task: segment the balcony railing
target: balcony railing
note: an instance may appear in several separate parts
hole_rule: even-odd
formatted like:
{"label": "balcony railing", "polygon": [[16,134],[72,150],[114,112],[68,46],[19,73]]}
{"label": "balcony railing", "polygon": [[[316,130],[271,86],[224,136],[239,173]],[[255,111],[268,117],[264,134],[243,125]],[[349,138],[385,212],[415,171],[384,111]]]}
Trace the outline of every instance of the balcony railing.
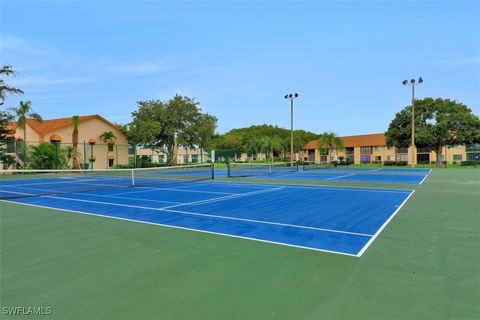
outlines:
{"label": "balcony railing", "polygon": [[420,153],[429,153],[431,152],[431,148],[427,148],[429,147],[425,148],[417,148],[417,154]]}

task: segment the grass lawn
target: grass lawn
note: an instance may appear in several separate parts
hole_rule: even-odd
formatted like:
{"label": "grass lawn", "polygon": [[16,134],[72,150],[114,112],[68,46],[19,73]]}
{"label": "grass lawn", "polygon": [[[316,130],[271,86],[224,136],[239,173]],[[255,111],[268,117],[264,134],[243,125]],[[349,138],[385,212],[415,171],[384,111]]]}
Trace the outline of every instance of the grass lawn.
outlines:
{"label": "grass lawn", "polygon": [[[47,306],[52,308],[53,314],[39,319],[350,319],[480,319],[480,169],[434,169],[422,185],[405,187],[417,191],[361,258],[357,258],[169,228],[0,202],[0,234],[1,246],[0,307],[29,306],[34,307]],[[389,187],[384,185],[344,183],[340,185],[355,185]],[[19,319],[19,316],[5,316],[2,311],[1,319]]]}

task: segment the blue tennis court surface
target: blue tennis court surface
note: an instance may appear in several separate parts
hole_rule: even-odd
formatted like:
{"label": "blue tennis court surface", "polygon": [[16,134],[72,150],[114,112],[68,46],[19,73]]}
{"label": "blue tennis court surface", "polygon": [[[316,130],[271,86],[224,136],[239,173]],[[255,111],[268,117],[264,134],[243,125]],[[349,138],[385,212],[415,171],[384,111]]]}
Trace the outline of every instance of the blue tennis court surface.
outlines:
{"label": "blue tennis court surface", "polygon": [[[355,167],[351,168],[347,167],[329,167],[310,169],[303,169],[301,166],[297,172],[291,172],[286,168],[274,168],[273,171],[265,169],[260,165],[256,165],[254,168],[246,166],[248,168],[234,167],[231,171],[231,177],[244,177],[262,179],[289,180],[320,181],[358,182],[384,183],[399,184],[413,184],[417,185],[423,182],[432,169],[418,168],[361,168]],[[216,176],[223,177],[227,175],[226,170],[216,170]]]}
{"label": "blue tennis court surface", "polygon": [[[204,181],[168,185],[128,188],[116,188],[86,192],[80,192],[15,198],[7,201],[22,204],[64,210],[77,213],[94,215],[216,234],[354,256],[361,256],[377,236],[414,192],[409,190],[395,190],[381,189],[260,184]],[[42,179],[23,179],[14,181],[2,181],[0,193],[25,194],[34,193],[43,188]]]}

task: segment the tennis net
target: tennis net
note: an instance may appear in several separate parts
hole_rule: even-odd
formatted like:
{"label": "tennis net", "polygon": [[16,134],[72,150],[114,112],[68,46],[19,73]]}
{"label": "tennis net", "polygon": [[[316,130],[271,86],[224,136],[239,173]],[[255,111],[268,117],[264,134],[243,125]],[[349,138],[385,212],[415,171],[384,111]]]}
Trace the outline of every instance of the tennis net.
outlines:
{"label": "tennis net", "polygon": [[306,161],[304,162],[303,163],[303,169],[304,171],[313,170],[326,169],[334,167],[334,165],[330,163],[324,162],[314,162]]}
{"label": "tennis net", "polygon": [[279,173],[283,173],[294,172],[298,171],[298,162],[286,162],[284,163],[272,163],[268,164],[264,163],[229,163],[227,167],[227,175],[229,178],[236,177],[245,177],[263,175],[267,175]]}
{"label": "tennis net", "polygon": [[212,164],[200,164],[196,165],[191,165],[149,168],[93,170],[0,170],[0,199],[6,199],[39,196],[46,196],[58,194],[72,193],[102,190],[112,190],[124,188],[145,187],[169,184],[185,183],[204,180],[213,179],[214,175],[214,168]]}

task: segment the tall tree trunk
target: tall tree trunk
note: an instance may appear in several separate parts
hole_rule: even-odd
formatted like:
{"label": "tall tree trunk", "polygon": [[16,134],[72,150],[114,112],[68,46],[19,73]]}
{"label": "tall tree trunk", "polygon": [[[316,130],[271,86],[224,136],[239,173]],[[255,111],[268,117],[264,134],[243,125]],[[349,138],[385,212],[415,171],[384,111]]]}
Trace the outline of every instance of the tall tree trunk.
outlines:
{"label": "tall tree trunk", "polygon": [[24,167],[26,166],[27,158],[27,154],[26,147],[27,149],[26,139],[27,135],[26,134],[26,119],[25,122],[22,128],[23,130],[23,162],[22,166]]}
{"label": "tall tree trunk", "polygon": [[442,167],[443,165],[442,158],[441,160],[442,150],[442,146],[438,146],[440,147],[437,147],[435,151],[436,153],[436,167]]}
{"label": "tall tree trunk", "polygon": [[177,144],[175,140],[171,145],[167,147],[168,151],[168,154],[171,155],[170,164],[170,165],[174,166],[177,165]]}
{"label": "tall tree trunk", "polygon": [[77,157],[78,139],[78,127],[76,126],[74,126],[74,128],[72,136],[72,140],[73,144],[72,149],[72,169],[79,169],[79,165]]}

